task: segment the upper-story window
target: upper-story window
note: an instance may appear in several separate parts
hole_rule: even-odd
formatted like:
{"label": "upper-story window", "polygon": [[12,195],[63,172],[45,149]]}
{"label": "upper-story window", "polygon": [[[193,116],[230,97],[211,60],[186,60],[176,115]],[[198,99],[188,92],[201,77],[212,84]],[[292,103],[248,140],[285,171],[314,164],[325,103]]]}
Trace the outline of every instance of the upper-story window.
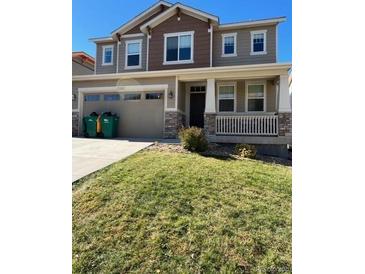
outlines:
{"label": "upper-story window", "polygon": [[103,52],[102,61],[102,65],[112,65],[113,63],[113,50],[114,46],[112,45],[102,46]]}
{"label": "upper-story window", "polygon": [[266,30],[262,30],[258,31],[251,31],[251,55],[252,55],[266,54]]}
{"label": "upper-story window", "polygon": [[266,101],[265,103],[266,95],[266,86],[264,82],[248,82],[246,88],[246,110],[249,112],[262,112],[266,111]]}
{"label": "upper-story window", "polygon": [[189,32],[173,33],[164,34],[164,60],[163,64],[176,64],[193,63],[194,41],[194,31]]}
{"label": "upper-story window", "polygon": [[222,57],[238,56],[237,55],[236,49],[237,47],[237,33],[231,33],[227,34],[222,34]]}
{"label": "upper-story window", "polygon": [[141,63],[141,59],[142,53],[141,55],[142,47],[142,40],[128,40],[130,41],[126,41],[126,48],[125,67],[127,69],[137,69],[142,67]]}

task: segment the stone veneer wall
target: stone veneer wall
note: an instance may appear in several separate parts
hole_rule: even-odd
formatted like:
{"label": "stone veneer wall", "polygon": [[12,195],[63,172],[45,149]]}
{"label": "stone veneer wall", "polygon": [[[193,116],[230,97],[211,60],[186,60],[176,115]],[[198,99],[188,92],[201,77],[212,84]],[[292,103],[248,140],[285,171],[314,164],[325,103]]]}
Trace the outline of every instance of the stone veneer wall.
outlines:
{"label": "stone veneer wall", "polygon": [[211,135],[215,135],[216,125],[215,126],[216,120],[216,114],[214,113],[205,113],[204,116],[204,129],[207,136]]}
{"label": "stone veneer wall", "polygon": [[79,136],[79,112],[72,112],[72,136]]}
{"label": "stone veneer wall", "polygon": [[164,134],[164,138],[177,138],[179,129],[185,126],[185,114],[184,114],[180,112],[172,112],[168,111],[170,112],[165,112],[165,123]]}
{"label": "stone veneer wall", "polygon": [[279,132],[279,136],[291,136],[292,134],[292,113],[278,113]]}

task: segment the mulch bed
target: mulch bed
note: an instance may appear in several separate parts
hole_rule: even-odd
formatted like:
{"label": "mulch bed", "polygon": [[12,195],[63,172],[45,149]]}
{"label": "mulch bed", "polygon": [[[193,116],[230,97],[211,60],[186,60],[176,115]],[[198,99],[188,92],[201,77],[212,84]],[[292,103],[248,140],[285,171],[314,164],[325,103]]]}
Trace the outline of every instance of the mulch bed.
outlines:
{"label": "mulch bed", "polygon": [[[234,153],[234,149],[235,145],[233,144],[219,144],[213,143],[209,145],[207,151],[200,153],[202,156],[222,158],[230,159],[235,160],[245,160],[246,158],[241,157]],[[181,144],[169,144],[156,142],[152,145],[145,149],[162,152],[188,153],[193,153],[183,148]],[[257,155],[256,160],[264,161],[265,162],[279,164],[289,166],[293,165],[292,164],[291,160],[275,157],[263,155]]]}

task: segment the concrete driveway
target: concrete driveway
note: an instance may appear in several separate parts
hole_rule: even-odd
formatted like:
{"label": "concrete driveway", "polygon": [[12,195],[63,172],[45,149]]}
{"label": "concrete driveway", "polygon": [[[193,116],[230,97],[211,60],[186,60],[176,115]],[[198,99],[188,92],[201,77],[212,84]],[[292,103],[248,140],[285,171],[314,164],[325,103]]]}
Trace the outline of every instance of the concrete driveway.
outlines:
{"label": "concrete driveway", "polygon": [[115,162],[127,157],[152,144],[152,142],[144,140],[136,140],[114,139],[110,140],[106,139],[73,138],[72,149],[73,162],[72,181],[73,182],[89,174],[105,167]]}

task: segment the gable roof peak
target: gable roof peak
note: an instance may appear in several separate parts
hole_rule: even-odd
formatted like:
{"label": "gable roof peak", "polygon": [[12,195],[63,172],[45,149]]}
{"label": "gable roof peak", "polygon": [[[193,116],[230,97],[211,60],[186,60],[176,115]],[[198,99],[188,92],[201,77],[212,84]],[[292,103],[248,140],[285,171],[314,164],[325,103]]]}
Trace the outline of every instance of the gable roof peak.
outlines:
{"label": "gable roof peak", "polygon": [[158,25],[162,22],[174,15],[177,9],[178,13],[182,12],[186,14],[208,22],[210,22],[214,25],[218,25],[219,23],[219,17],[200,10],[180,3],[181,2],[176,2],[176,3],[165,11],[158,15],[147,22],[140,27],[140,30],[145,33],[147,32],[148,28],[152,28]]}

